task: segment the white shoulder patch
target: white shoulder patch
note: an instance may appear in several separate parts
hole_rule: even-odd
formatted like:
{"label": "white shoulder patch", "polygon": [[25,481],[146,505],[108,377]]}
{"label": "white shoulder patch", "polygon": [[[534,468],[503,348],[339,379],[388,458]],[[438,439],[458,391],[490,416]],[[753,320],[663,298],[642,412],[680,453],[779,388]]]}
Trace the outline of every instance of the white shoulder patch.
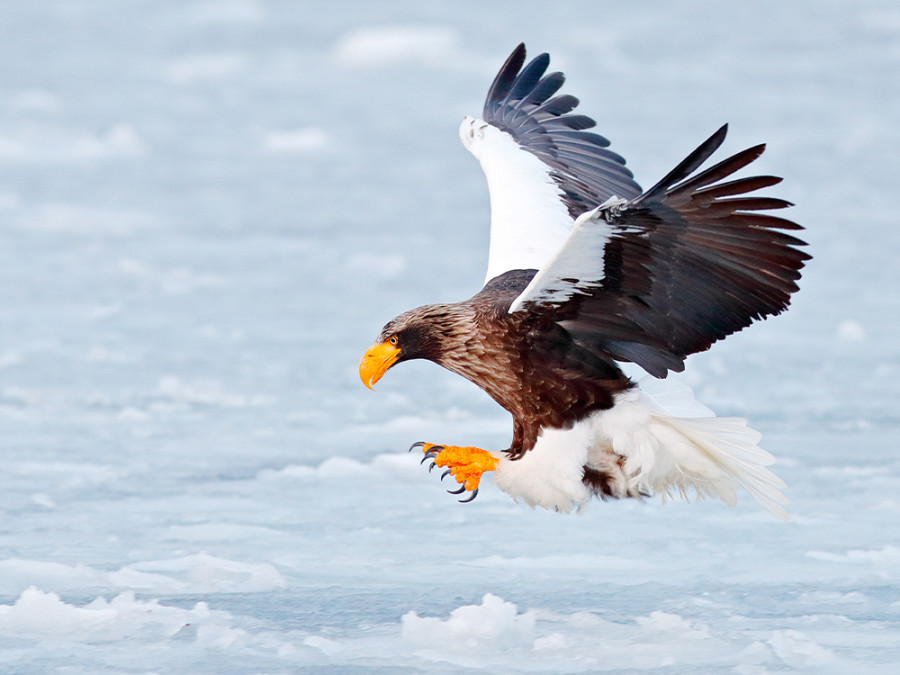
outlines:
{"label": "white shoulder patch", "polygon": [[612,197],[603,204],[580,215],[559,247],[542,267],[523,291],[514,301],[509,309],[510,313],[518,311],[526,301],[547,302],[563,302],[574,293],[579,285],[584,289],[600,284],[604,278],[604,251],[613,231],[604,216],[604,209],[620,207],[627,200]]}
{"label": "white shoulder patch", "polygon": [[464,145],[479,160],[488,183],[491,207],[491,229],[489,258],[486,282],[502,273],[514,269],[539,269],[557,252],[574,224],[562,199],[562,193],[550,173],[550,168],[534,155],[524,149],[507,133],[480,120],[466,116],[460,127],[460,135]]}

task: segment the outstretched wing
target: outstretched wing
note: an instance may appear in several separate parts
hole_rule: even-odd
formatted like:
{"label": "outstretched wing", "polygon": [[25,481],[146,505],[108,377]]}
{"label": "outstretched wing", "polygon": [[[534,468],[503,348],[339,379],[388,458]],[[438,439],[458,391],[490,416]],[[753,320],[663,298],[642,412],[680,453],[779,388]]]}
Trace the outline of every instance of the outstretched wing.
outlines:
{"label": "outstretched wing", "polygon": [[584,115],[570,114],[580,102],[572,95],[556,95],[566,79],[560,72],[546,74],[550,55],[540,54],[523,68],[526,54],[524,44],[519,44],[497,75],[488,93],[483,110],[483,121],[467,117],[460,128],[460,135],[467,148],[479,159],[488,181],[491,203],[491,238],[487,281],[510,269],[538,269],[553,256],[568,234],[576,217],[613,197],[636,198],[641,192],[621,156],[607,149],[610,141],[599,135],[584,130],[595,126],[594,120]]}
{"label": "outstretched wing", "polygon": [[766,146],[751,147],[695,175],[690,176],[722,144],[727,132],[726,124],[652,188],[633,200],[613,200],[581,216],[557,254],[537,273],[509,311],[534,311],[548,316],[565,328],[579,345],[601,355],[636,363],[658,378],[683,369],[686,355],[705,350],[714,342],[749,325],[752,321],[779,313],[787,307],[802,268],[810,256],[797,248],[805,243],[782,231],[803,229],[794,222],[759,212],[792,205],[781,199],[748,195],[752,191],[779,183],[780,177],[758,176],[722,181],[760,156]]}

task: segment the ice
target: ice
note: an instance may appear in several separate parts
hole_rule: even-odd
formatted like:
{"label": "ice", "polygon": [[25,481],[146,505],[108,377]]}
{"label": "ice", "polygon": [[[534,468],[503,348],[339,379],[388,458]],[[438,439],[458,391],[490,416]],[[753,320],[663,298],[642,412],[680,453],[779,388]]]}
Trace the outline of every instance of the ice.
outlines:
{"label": "ice", "polygon": [[461,652],[465,655],[481,649],[499,650],[514,648],[531,649],[534,645],[535,617],[533,613],[519,614],[516,605],[491,594],[485,594],[480,605],[461,606],[452,611],[448,619],[421,617],[413,610],[402,617],[401,638],[413,648],[438,648]]}
{"label": "ice", "polygon": [[189,9],[187,20],[202,24],[256,22],[261,21],[265,14],[265,8],[263,3],[256,0],[207,0],[193,3]]}
{"label": "ice", "polygon": [[[113,584],[128,585],[134,588],[152,592],[209,593],[247,593],[271,591],[285,586],[285,581],[281,575],[272,565],[265,563],[246,563],[227,560],[202,553],[169,560],[139,562],[110,576]],[[173,588],[158,589],[158,579]],[[229,538],[233,532],[229,531],[225,537],[219,536],[219,540]],[[204,535],[190,540],[201,541]],[[245,539],[249,528],[244,528]]]}
{"label": "ice", "polygon": [[130,638],[170,638],[190,624],[205,624],[211,614],[206,604],[199,602],[190,610],[162,605],[155,600],[147,601],[136,600],[134,592],[123,593],[108,601],[101,597],[84,606],[76,606],[64,602],[54,593],[46,593],[33,586],[24,591],[12,606],[0,604],[0,634],[27,639],[52,639],[69,642],[105,643]]}
{"label": "ice", "polygon": [[11,103],[14,108],[24,111],[45,113],[58,111],[60,103],[57,97],[50,92],[39,88],[33,88],[19,92],[12,97]]}
{"label": "ice", "polygon": [[802,633],[792,630],[778,631],[774,636],[767,641],[774,651],[788,667],[801,668],[812,667],[816,668],[826,666],[835,662],[835,657],[833,653],[817,644]]}
{"label": "ice", "polygon": [[862,325],[855,321],[847,319],[841,322],[838,327],[837,332],[838,339],[843,342],[851,343],[860,342],[864,340],[866,336],[866,332]]}
{"label": "ice", "polygon": [[399,279],[401,275],[407,268],[407,260],[402,254],[387,254],[359,253],[350,257],[345,264],[345,269],[352,274],[362,274],[382,279]]}
{"label": "ice", "polygon": [[813,558],[835,562],[843,562],[864,564],[887,567],[891,572],[900,569],[900,547],[894,546],[887,546],[876,550],[850,550],[845,553],[840,554],[818,551],[811,551],[807,554]]}
{"label": "ice", "polygon": [[365,27],[353,29],[341,37],[334,50],[334,59],[340,66],[366,69],[377,67],[400,66],[414,64],[442,68],[451,65],[463,52],[460,47],[457,31],[448,26],[418,25],[398,25],[392,26]]}
{"label": "ice", "polygon": [[[0,24],[0,641],[0,672],[130,673],[477,672],[888,673],[900,660],[900,341],[900,234],[895,221],[900,142],[900,11],[892,1],[720,3],[699,0],[686,9],[660,0],[616,5],[476,2],[308,5],[267,0],[112,2],[12,4]],[[644,186],[650,185],[724,122],[731,123],[723,154],[767,141],[757,171],[786,177],[771,193],[798,204],[784,214],[805,225],[812,255],[791,310],[692,356],[682,377],[703,404],[723,416],[748,418],[788,486],[790,523],[777,522],[741,493],[733,510],[719,503],[594,502],[583,515],[560,516],[519,506],[485,480],[477,500],[462,506],[407,448],[419,440],[503,449],[511,437],[510,417],[473,385],[428,363],[403,363],[369,391],[358,381],[358,359],[388,319],[412,306],[467,298],[478,290],[487,265],[488,196],[483,176],[456,136],[463,115],[478,115],[489,81],[512,48],[524,39],[532,55],[544,50]],[[667,381],[654,393],[670,403],[680,387]]]}
{"label": "ice", "polygon": [[[128,123],[118,122],[108,128],[97,131],[92,131],[32,123],[24,123],[0,133],[0,163],[76,163],[94,160],[109,160],[133,158],[143,156],[147,151],[146,143],[137,131]],[[21,111],[26,114],[30,112],[27,108]]]}
{"label": "ice", "polygon": [[241,394],[226,392],[220,382],[205,380],[187,382],[176,376],[169,375],[161,378],[158,387],[159,394],[173,402],[189,404],[197,404],[230,408],[240,408],[250,406],[264,405],[267,400],[263,397],[251,397]]}
{"label": "ice", "polygon": [[[57,563],[34,560],[9,559],[0,562],[3,578],[0,587],[9,592],[25,585],[25,581],[30,580],[54,591],[65,592],[86,588],[104,588],[127,589],[145,593],[164,593],[186,595],[202,593],[242,593],[266,591],[285,587],[285,580],[274,567],[266,563],[247,563],[219,558],[203,552],[168,560],[142,561],[108,573],[82,565],[73,566]],[[248,539],[252,536],[266,533],[266,528],[213,525],[171,528],[165,538],[198,542],[205,540]],[[193,536],[185,536],[189,531]]]}
{"label": "ice", "polygon": [[152,227],[154,223],[153,216],[143,212],[125,209],[114,209],[98,207],[91,207],[77,204],[49,203],[23,212],[17,222],[19,227],[26,230],[34,230],[60,234],[77,235],[124,235],[139,229]]}
{"label": "ice", "polygon": [[235,53],[212,53],[210,54],[191,54],[173,60],[166,68],[166,76],[173,83],[179,85],[191,85],[205,82],[225,80],[246,72],[248,68],[247,59],[243,54]]}
{"label": "ice", "polygon": [[266,133],[262,142],[264,151],[273,154],[301,154],[326,148],[330,145],[330,140],[326,131],[319,128],[312,127],[303,129],[271,131]]}

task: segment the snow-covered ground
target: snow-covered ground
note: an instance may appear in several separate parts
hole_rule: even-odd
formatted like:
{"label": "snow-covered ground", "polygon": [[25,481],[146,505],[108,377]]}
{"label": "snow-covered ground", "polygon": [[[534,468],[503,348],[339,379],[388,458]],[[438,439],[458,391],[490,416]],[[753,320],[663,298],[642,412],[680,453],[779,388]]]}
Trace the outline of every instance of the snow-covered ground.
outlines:
{"label": "snow-covered ground", "polygon": [[[300,3],[277,0],[181,1],[50,0],[4,4],[0,20],[0,672],[462,672],[487,668],[495,672],[885,672],[900,660],[900,232],[895,211],[900,181],[900,8],[894,0],[846,2],[485,2]],[[485,270],[488,210],[485,181],[455,132],[463,114],[478,114],[487,86],[508,52],[523,39],[533,54],[545,49],[645,187],[727,120],[732,125],[725,152],[768,141],[757,169],[787,177],[772,193],[792,200],[814,254],[791,312],[732,337],[691,361],[685,378],[718,413],[749,417],[789,486],[791,522],[781,524],[744,496],[734,510],[717,503],[597,502],[580,517],[534,512],[487,485],[472,504],[460,505],[404,451],[418,439],[502,448],[510,436],[509,418],[478,389],[428,363],[404,364],[369,393],[357,380],[358,359],[387,318],[418,304],[466,298],[477,290]]]}

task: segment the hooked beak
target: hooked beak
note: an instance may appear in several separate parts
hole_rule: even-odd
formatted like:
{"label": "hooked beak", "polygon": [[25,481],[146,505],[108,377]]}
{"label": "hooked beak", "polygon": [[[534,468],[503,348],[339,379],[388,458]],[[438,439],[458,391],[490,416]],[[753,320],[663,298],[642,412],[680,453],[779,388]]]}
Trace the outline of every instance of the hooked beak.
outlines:
{"label": "hooked beak", "polygon": [[363,356],[360,362],[359,370],[361,379],[364,385],[370,389],[397,360],[401,351],[398,347],[391,345],[387,341],[370,347]]}

